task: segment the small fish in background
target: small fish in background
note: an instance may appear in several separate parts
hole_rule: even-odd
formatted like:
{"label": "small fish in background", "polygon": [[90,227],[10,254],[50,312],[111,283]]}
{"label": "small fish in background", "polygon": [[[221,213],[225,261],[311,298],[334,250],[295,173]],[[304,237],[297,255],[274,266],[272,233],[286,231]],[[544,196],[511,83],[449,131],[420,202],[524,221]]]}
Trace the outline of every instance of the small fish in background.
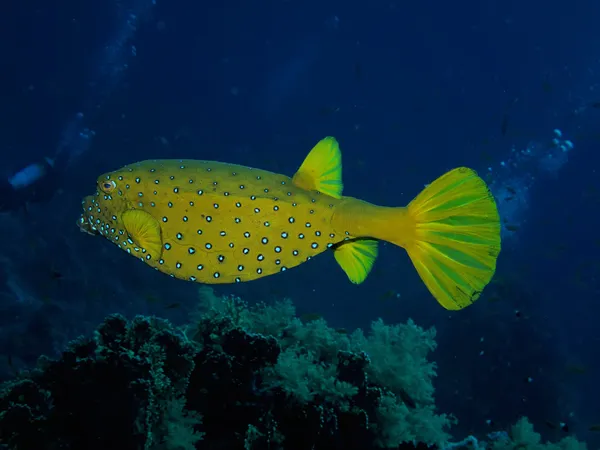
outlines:
{"label": "small fish in background", "polygon": [[596,424],[594,424],[589,427],[589,431],[594,432],[600,432],[600,423]]}
{"label": "small fish in background", "polygon": [[293,177],[239,165],[210,161],[188,160],[149,160],[131,164],[100,176],[96,182],[96,193],[84,198],[78,226],[86,232],[103,236],[119,248],[160,272],[182,280],[210,284],[245,282],[287,271],[330,249],[351,283],[361,284],[371,272],[378,254],[380,241],[389,242],[405,249],[421,278],[433,296],[446,309],[459,310],[475,302],[494,274],[501,244],[501,225],[495,201],[487,185],[473,170],[463,167],[451,170],[426,186],[406,207],[383,207],[342,195],[342,158],[338,143],[333,137],[326,137],[312,149]]}

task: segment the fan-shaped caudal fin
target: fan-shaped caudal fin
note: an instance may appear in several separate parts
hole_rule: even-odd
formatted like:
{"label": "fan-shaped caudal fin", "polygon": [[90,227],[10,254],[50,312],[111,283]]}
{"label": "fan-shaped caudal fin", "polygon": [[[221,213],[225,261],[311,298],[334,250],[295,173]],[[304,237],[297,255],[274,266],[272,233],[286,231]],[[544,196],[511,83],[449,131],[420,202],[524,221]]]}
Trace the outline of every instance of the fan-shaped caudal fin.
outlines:
{"label": "fan-shaped caudal fin", "polygon": [[405,219],[414,223],[414,235],[404,236],[400,245],[406,249],[417,271],[431,293],[444,308],[451,310],[459,310],[473,303],[479,296],[494,274],[501,245],[499,217],[495,201],[485,182],[473,170],[466,168],[457,168],[443,175],[425,188],[408,206]]}

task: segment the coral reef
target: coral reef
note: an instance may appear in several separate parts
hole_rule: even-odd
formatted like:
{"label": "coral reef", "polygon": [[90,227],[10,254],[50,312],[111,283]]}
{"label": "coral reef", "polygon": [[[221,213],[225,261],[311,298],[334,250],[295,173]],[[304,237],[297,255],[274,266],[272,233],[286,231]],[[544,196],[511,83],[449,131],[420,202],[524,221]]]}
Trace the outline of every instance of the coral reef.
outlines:
{"label": "coral reef", "polygon": [[129,323],[121,315],[110,315],[97,330],[93,338],[85,339],[81,338],[71,343],[58,360],[40,359],[38,368],[19,377],[5,385],[0,396],[0,443],[16,449],[91,449],[110,448],[135,449],[148,448],[171,440],[173,434],[182,423],[195,423],[199,420],[193,412],[183,410],[188,379],[194,367],[195,347],[180,338],[167,321],[154,318],[137,317]]}
{"label": "coral reef", "polygon": [[485,447],[491,450],[516,450],[520,449],[535,450],[587,450],[586,444],[578,441],[574,436],[567,436],[555,443],[551,442],[543,443],[541,439],[541,435],[535,431],[533,426],[526,417],[522,417],[513,425],[507,433],[496,433],[492,436],[488,436],[489,442]]}
{"label": "coral reef", "polygon": [[443,450],[466,450],[470,449],[475,450],[587,450],[587,445],[579,441],[573,436],[567,436],[557,442],[550,442],[542,443],[541,435],[534,430],[533,426],[526,417],[522,417],[507,431],[496,431],[488,434],[485,440],[479,440],[473,436],[469,436],[461,441],[453,443],[448,443]]}
{"label": "coral reef", "polygon": [[[450,444],[448,430],[454,418],[435,412],[432,383],[436,366],[427,359],[435,346],[435,330],[424,330],[411,322],[390,326],[378,319],[367,333],[331,329],[322,318],[299,319],[290,300],[268,305],[260,303],[251,307],[236,297],[216,297],[209,288],[200,289],[200,307],[186,327],[176,327],[164,319],[138,316],[129,321],[118,313],[107,317],[91,338],[78,338],[55,360],[41,357],[38,367],[5,384],[0,392],[0,446],[12,449],[117,449],[148,450],[237,449],[399,449],[454,448],[472,444],[476,439]],[[513,446],[498,440],[490,445],[497,450],[523,447],[515,436]],[[560,443],[555,449],[585,449]]]}
{"label": "coral reef", "polygon": [[[222,415],[212,410],[213,420],[202,414],[207,439],[220,427],[231,430],[246,426],[259,449],[280,441],[282,448],[342,448],[346,449],[397,448],[401,443],[420,442],[430,445],[443,445],[449,437],[446,431],[453,419],[434,412],[432,379],[435,375],[435,365],[427,360],[428,353],[435,348],[434,330],[425,331],[412,322],[388,327],[381,321],[374,322],[367,337],[360,329],[349,335],[342,330],[331,329],[321,317],[305,322],[296,317],[292,303],[288,299],[269,306],[263,303],[250,307],[238,298],[216,298],[210,289],[204,288],[201,293],[203,307],[185,334],[203,348],[195,362],[204,367],[195,371],[207,376],[191,377],[188,404],[194,411],[224,392],[235,401],[228,402],[221,399]],[[230,373],[232,380],[222,376],[211,380],[210,373]],[[253,405],[251,414],[245,415],[240,410],[249,404]],[[235,369],[232,374],[231,355],[237,355]]]}
{"label": "coral reef", "polygon": [[321,319],[304,322],[297,318],[291,302],[285,301],[271,305],[261,304],[251,307],[234,297],[218,298],[207,288],[201,291],[201,307],[188,326],[179,328],[162,319],[139,316],[130,321],[117,314],[108,317],[91,338],[80,338],[70,344],[58,359],[41,358],[38,367],[5,384],[0,395],[0,443],[14,449],[182,449],[206,448],[249,449],[328,449],[413,448],[419,445],[443,445],[449,437],[447,430],[452,418],[434,412],[432,380],[436,367],[426,359],[435,346],[433,330],[425,331],[413,323],[391,326],[376,321],[367,335],[359,330],[349,335],[341,330],[333,330]]}

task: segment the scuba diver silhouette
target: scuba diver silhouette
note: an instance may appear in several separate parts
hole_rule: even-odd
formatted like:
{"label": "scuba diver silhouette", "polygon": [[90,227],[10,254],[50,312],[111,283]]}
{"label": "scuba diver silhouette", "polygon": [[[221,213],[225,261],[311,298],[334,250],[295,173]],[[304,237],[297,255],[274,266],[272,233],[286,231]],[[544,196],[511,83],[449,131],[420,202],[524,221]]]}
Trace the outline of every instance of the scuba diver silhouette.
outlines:
{"label": "scuba diver silhouette", "polygon": [[69,151],[60,150],[53,158],[45,157],[39,160],[33,162],[4,179],[0,179],[0,212],[17,212],[23,210],[27,211],[29,205],[35,203],[42,203],[51,200],[60,188],[60,181],[69,161]]}

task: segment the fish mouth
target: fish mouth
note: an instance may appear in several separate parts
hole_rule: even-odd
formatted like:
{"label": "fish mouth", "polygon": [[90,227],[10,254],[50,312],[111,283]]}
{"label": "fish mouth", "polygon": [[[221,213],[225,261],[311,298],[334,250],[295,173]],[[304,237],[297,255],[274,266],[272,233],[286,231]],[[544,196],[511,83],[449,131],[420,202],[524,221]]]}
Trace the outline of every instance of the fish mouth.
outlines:
{"label": "fish mouth", "polygon": [[98,235],[99,233],[96,228],[90,222],[87,212],[89,208],[93,203],[93,196],[86,196],[82,202],[82,206],[83,212],[80,216],[76,223],[80,230],[81,231],[93,236]]}
{"label": "fish mouth", "polygon": [[80,231],[86,233],[90,235],[95,236],[99,234],[97,230],[91,226],[91,225],[85,216],[82,214],[78,220],[76,222],[77,226],[79,227]]}

